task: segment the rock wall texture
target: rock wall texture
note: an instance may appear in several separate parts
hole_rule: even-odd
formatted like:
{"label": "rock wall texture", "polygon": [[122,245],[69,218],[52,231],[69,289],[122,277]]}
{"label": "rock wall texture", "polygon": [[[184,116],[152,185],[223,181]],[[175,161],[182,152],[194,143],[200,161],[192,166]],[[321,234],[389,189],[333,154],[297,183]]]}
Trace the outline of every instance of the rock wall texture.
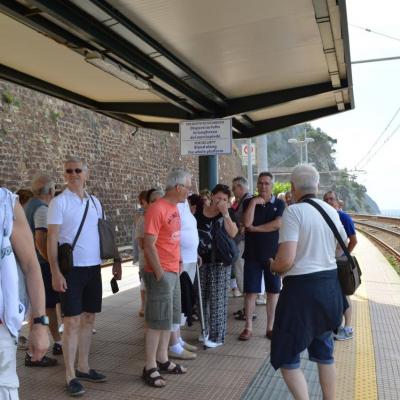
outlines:
{"label": "rock wall texture", "polygon": [[[198,188],[198,157],[180,156],[179,134],[142,129],[138,129],[134,135],[135,128],[67,102],[0,80],[0,185],[15,191],[20,188],[28,188],[33,175],[41,171],[53,176],[59,185],[63,186],[63,161],[69,156],[81,157],[87,160],[89,168],[88,190],[100,198],[106,211],[116,225],[118,245],[126,245],[131,243],[131,227],[134,214],[137,208],[137,196],[140,191],[156,186],[164,186],[165,177],[172,166],[182,166],[193,172],[194,188]],[[232,177],[242,174],[240,161],[236,153],[231,156],[220,156],[220,181],[230,184]]]}

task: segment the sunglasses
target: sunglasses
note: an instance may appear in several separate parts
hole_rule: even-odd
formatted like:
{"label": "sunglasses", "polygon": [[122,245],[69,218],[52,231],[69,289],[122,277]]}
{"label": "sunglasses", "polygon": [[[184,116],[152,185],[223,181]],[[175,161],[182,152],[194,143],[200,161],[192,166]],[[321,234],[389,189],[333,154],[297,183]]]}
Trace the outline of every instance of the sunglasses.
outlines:
{"label": "sunglasses", "polygon": [[77,175],[78,174],[82,173],[83,170],[79,168],[74,168],[76,169],[67,169],[64,171],[68,174],[72,174],[74,171]]}

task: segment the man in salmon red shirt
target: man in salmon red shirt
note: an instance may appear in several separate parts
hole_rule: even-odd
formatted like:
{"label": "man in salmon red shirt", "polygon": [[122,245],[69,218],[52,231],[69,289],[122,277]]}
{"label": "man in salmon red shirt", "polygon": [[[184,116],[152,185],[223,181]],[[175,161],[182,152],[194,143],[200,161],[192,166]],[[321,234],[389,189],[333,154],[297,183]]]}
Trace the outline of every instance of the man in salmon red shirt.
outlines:
{"label": "man in salmon red shirt", "polygon": [[180,323],[181,318],[180,269],[180,216],[176,205],[186,200],[191,189],[191,175],[186,171],[177,168],[168,174],[166,184],[166,195],[149,206],[145,216],[144,240],[145,264],[144,280],[146,288],[145,320],[147,325],[145,349],[146,359],[142,377],[147,384],[154,387],[164,387],[166,383],[160,372],[167,374],[186,374],[186,368],[168,361],[168,346],[172,325]]}

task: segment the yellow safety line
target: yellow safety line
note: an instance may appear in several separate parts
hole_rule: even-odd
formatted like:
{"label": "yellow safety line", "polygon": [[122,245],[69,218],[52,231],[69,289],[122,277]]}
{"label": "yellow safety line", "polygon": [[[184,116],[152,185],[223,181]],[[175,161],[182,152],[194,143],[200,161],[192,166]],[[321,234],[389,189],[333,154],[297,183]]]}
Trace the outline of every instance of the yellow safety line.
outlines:
{"label": "yellow safety line", "polygon": [[378,399],[375,362],[374,347],[372,335],[371,322],[368,301],[366,294],[365,285],[361,285],[357,292],[357,308],[355,326],[356,355],[355,376],[355,387],[354,400],[373,400]]}

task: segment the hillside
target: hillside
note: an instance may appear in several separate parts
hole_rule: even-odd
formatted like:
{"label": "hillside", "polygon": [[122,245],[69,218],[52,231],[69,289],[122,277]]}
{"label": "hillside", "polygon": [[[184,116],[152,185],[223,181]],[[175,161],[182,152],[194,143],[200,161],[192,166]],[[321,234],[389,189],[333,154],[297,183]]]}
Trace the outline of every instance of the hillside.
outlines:
{"label": "hillside", "polygon": [[[320,128],[316,128],[309,124],[306,124],[277,131],[268,135],[268,162],[270,171],[284,171],[294,166],[300,162],[300,146],[288,142],[288,139],[293,138],[300,140],[304,140],[304,134],[306,130],[306,136],[314,139],[314,142],[308,145],[308,161],[316,166],[321,175],[320,190],[320,195],[329,190],[333,190],[337,192],[340,199],[344,201],[344,208],[349,211],[372,213],[380,213],[378,205],[368,195],[365,187],[357,182],[357,177],[345,169],[339,170],[336,164],[335,157],[335,145],[337,141],[325,133]],[[279,175],[277,179],[281,181],[287,181],[289,176]]]}

